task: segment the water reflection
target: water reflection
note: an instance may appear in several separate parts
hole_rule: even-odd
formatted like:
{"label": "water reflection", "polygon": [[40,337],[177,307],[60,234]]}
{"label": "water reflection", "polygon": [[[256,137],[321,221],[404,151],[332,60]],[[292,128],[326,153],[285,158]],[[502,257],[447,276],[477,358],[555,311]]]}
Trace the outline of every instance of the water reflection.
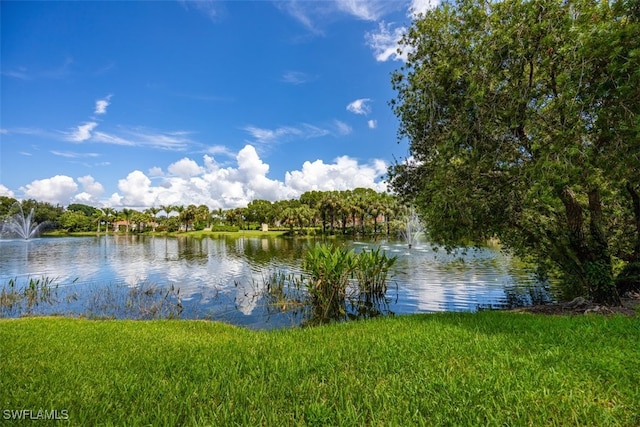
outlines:
{"label": "water reflection", "polygon": [[[83,290],[111,286],[136,287],[144,283],[166,288],[173,286],[178,290],[184,309],[181,317],[218,319],[253,327],[276,327],[300,322],[297,314],[276,309],[264,298],[265,287],[271,274],[277,272],[293,276],[302,274],[301,259],[307,248],[317,243],[312,239],[228,237],[219,239],[182,237],[123,236],[119,235],[81,238],[43,238],[26,241],[18,240],[0,240],[0,286],[11,279],[26,280],[30,277],[53,277],[62,289],[69,288],[82,298]],[[472,311],[482,307],[502,307],[508,304],[529,302],[541,288],[527,268],[497,251],[489,249],[475,250],[453,254],[435,250],[428,244],[414,244],[410,250],[404,242],[383,241],[379,242],[343,242],[358,251],[379,245],[386,253],[399,257],[390,274],[391,284],[382,313],[408,313],[442,311]],[[372,307],[370,315],[376,314]]]}

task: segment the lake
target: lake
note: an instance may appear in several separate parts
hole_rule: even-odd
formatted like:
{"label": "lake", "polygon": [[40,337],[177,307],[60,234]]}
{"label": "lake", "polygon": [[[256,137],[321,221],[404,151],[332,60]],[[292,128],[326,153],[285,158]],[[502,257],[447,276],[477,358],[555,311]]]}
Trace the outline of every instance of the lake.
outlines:
{"label": "lake", "polygon": [[[114,308],[119,304],[129,306],[135,301],[150,300],[153,292],[157,306],[158,298],[175,303],[179,301],[181,309],[180,318],[219,320],[256,329],[286,327],[301,324],[303,314],[265,296],[266,284],[275,273],[289,277],[299,277],[302,272],[301,263],[305,250],[321,240],[278,237],[237,237],[203,238],[114,235],[90,237],[40,238],[28,240],[0,240],[0,287],[12,281],[24,287],[31,279],[45,278],[57,287],[57,305],[41,304],[33,308],[33,314],[60,314],[126,317],[145,317]],[[418,242],[410,249],[401,241],[336,241],[358,252],[380,246],[388,254],[398,258],[388,277],[390,282],[384,305],[384,312],[400,314],[446,311],[470,311],[530,304],[537,298],[549,299],[544,284],[536,282],[532,269],[492,248],[475,249],[449,254],[442,250],[436,250],[427,242]]]}

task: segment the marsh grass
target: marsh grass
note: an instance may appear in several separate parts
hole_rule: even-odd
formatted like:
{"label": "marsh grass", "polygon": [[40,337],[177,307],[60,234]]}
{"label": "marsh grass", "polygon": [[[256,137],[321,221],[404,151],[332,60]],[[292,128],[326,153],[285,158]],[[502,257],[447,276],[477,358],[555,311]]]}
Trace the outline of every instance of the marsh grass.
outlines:
{"label": "marsh grass", "polygon": [[46,305],[52,305],[58,303],[58,285],[55,279],[47,277],[29,278],[27,283],[21,286],[16,279],[10,279],[7,284],[0,289],[0,317],[4,317],[14,315],[32,315],[39,306]]}
{"label": "marsh grass", "polygon": [[[207,321],[99,321],[59,318],[0,319],[2,359],[0,366],[0,400],[3,409],[67,409],[70,425],[248,425],[278,426],[323,425],[340,426],[525,425],[635,426],[640,424],[640,378],[638,373],[640,318],[590,316],[556,317],[500,312],[480,312],[403,316],[356,322],[339,323],[310,328],[269,331],[253,331]],[[37,425],[54,425],[43,420]]]}
{"label": "marsh grass", "polygon": [[89,292],[87,305],[84,313],[85,317],[102,319],[115,318],[121,318],[141,320],[160,319],[178,319],[183,311],[182,301],[180,297],[180,290],[173,285],[166,287],[161,287],[157,285],[143,282],[131,287],[123,285],[116,285],[96,288]]}
{"label": "marsh grass", "polygon": [[[81,292],[73,286],[60,286],[56,278],[42,277],[40,278],[29,278],[21,285],[17,279],[11,279],[0,288],[0,317],[15,317],[37,315],[78,315],[90,318],[166,319],[179,318],[183,310],[179,289],[172,285],[168,288],[149,283],[142,282],[133,287],[115,284],[91,287],[85,286]],[[78,279],[74,279],[69,285],[73,285]]]}

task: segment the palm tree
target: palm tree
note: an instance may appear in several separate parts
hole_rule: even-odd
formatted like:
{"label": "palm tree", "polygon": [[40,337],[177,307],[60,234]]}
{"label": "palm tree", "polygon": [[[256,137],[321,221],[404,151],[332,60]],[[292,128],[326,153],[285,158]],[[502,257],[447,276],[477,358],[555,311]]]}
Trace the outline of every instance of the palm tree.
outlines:
{"label": "palm tree", "polygon": [[290,229],[290,233],[293,234],[294,227],[298,221],[298,216],[295,208],[291,207],[286,207],[281,213],[280,218],[283,224],[288,225]]}
{"label": "palm tree", "polygon": [[97,224],[97,233],[99,236],[101,229],[100,230],[101,223],[105,217],[105,215],[104,211],[98,208],[96,208],[93,213],[93,219]]}
{"label": "palm tree", "polygon": [[121,213],[124,218],[126,222],[126,231],[127,235],[129,233],[129,229],[130,221],[132,215],[134,211],[132,209],[124,208],[123,208],[121,212]]}
{"label": "palm tree", "polygon": [[106,233],[108,236],[109,226],[115,217],[116,215],[116,210],[113,208],[109,207],[105,207],[103,210],[106,223]]}
{"label": "palm tree", "polygon": [[[180,221],[181,217],[181,216],[185,209],[184,205],[175,205],[177,206],[173,206],[173,210],[178,213],[178,218]],[[181,224],[180,227],[181,229]]]}
{"label": "palm tree", "polygon": [[153,232],[155,232],[156,227],[157,223],[156,220],[157,214],[163,209],[154,207],[149,208],[144,211],[152,218],[152,222],[151,220]]}
{"label": "palm tree", "polygon": [[201,228],[209,228],[210,226],[210,219],[211,217],[209,207],[203,204],[197,207],[196,214],[196,223],[199,223]]}
{"label": "palm tree", "polygon": [[174,211],[174,207],[171,205],[160,205],[160,210],[165,212],[167,219],[170,213],[170,212]]}
{"label": "palm tree", "polygon": [[184,221],[185,228],[185,232],[190,230],[189,229],[189,225],[197,218],[198,210],[197,212],[197,207],[195,205],[191,204],[186,208],[181,211],[180,210],[180,214],[179,218],[183,221]]}

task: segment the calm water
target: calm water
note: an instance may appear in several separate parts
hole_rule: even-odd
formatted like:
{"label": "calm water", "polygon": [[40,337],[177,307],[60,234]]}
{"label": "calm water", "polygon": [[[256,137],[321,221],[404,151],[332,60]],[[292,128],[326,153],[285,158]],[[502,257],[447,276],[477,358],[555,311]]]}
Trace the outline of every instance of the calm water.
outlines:
{"label": "calm water", "polygon": [[[254,328],[271,328],[299,324],[301,319],[294,312],[275,309],[266,303],[260,292],[273,272],[301,275],[301,258],[307,248],[316,243],[312,240],[279,238],[241,238],[197,239],[182,237],[114,236],[79,238],[42,238],[30,240],[0,240],[0,287],[13,278],[18,283],[28,283],[29,278],[51,277],[58,286],[62,302],[54,309],[39,306],[42,313],[48,310],[73,314],[93,307],[94,314],[100,314],[96,300],[102,288],[129,290],[145,286],[177,291],[184,309],[180,318],[205,318],[221,320]],[[492,249],[470,250],[465,253],[449,254],[443,251],[434,251],[428,243],[419,243],[409,250],[403,242],[384,241],[375,243],[354,241],[344,243],[357,251],[380,246],[389,254],[399,257],[389,276],[391,283],[387,296],[387,309],[396,314],[444,311],[474,311],[480,308],[500,308],[516,302],[527,304],[540,287],[530,272],[520,263]]]}

